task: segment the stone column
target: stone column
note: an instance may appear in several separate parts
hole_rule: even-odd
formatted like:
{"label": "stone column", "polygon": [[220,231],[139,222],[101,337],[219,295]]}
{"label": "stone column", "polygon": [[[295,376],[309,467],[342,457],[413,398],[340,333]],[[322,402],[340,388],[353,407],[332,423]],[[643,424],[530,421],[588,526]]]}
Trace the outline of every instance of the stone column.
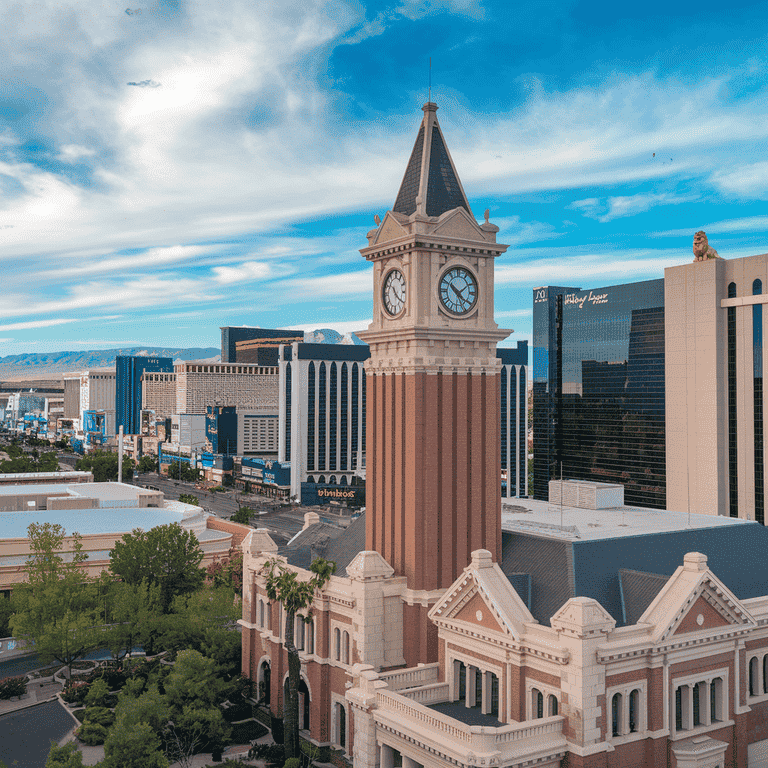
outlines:
{"label": "stone column", "polygon": [[423,766],[415,760],[405,755],[402,755],[402,768],[423,768]]}
{"label": "stone column", "polygon": [[484,714],[489,714],[491,709],[490,704],[491,693],[490,676],[491,673],[485,671],[481,673],[482,686],[481,701],[481,712]]}
{"label": "stone column", "polygon": [[382,744],[380,747],[380,768],[393,768],[394,764],[394,751],[392,747]]}
{"label": "stone column", "polygon": [[393,768],[393,758],[392,749],[383,745],[379,751],[376,736],[376,726],[373,714],[376,708],[376,691],[380,688],[387,688],[386,683],[380,680],[371,665],[355,665],[353,687],[346,691],[346,699],[350,704],[350,710],[354,732],[352,743],[352,755],[355,768]]}
{"label": "stone column", "polygon": [[476,700],[476,678],[475,667],[467,664],[465,668],[466,672],[465,695],[465,706],[470,709],[474,704]]}

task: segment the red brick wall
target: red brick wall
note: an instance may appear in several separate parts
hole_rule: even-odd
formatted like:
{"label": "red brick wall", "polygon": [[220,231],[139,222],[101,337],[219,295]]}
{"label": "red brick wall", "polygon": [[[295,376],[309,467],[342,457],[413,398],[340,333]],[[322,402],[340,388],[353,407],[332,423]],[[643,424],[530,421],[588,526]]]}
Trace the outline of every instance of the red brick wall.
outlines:
{"label": "red brick wall", "polygon": [[243,525],[211,516],[207,518],[206,523],[207,528],[232,534],[232,546],[238,549],[249,532],[253,530],[251,527]]}

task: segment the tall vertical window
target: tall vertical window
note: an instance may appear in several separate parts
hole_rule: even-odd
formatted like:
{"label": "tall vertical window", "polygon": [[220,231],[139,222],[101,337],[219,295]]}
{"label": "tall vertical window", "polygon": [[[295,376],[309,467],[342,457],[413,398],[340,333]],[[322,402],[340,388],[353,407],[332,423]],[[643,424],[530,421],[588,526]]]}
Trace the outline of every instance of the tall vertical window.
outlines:
{"label": "tall vertical window", "polygon": [[338,402],[338,369],[337,365],[334,361],[330,366],[330,380],[328,409],[329,413],[329,458],[328,469],[333,470],[338,470],[337,453],[338,419],[339,415]]}
{"label": "tall vertical window", "polygon": [[[764,525],[764,446],[763,408],[762,315],[762,304],[754,304],[752,308],[753,320],[753,365],[754,449],[755,502],[755,520]],[[753,295],[760,295],[762,291],[762,280],[756,279],[753,283],[752,289]]]}
{"label": "tall vertical window", "polygon": [[[729,465],[729,513],[731,517],[738,517],[738,479],[737,456],[737,424],[736,369],[736,307],[728,307],[727,311],[728,359],[728,429],[729,441],[728,445]],[[730,283],[728,287],[728,298],[736,298],[736,283]]]}
{"label": "tall vertical window", "polygon": [[326,462],[326,446],[327,424],[328,407],[327,398],[327,370],[325,362],[321,362],[319,367],[318,384],[318,452],[318,469],[323,470],[327,469]]}
{"label": "tall vertical window", "polygon": [[526,377],[526,367],[521,365],[518,370],[517,393],[517,398],[510,403],[514,413],[519,415],[519,419],[516,423],[516,427],[519,441],[518,453],[519,473],[515,479],[517,496],[524,496],[526,489],[527,463],[527,436],[525,428],[527,404]]}
{"label": "tall vertical window", "polygon": [[308,400],[307,411],[307,470],[311,471],[316,469],[315,462],[315,411],[316,407],[315,386],[315,367],[314,362],[310,361],[308,369],[308,383],[307,396]]}
{"label": "tall vertical window", "polygon": [[348,366],[344,362],[341,367],[340,386],[340,423],[339,427],[340,437],[340,458],[339,469],[344,470],[348,470],[348,439],[349,435],[348,424]]}
{"label": "tall vertical window", "polygon": [[291,364],[287,362],[285,370],[285,462],[291,462],[291,397],[292,385],[291,387],[292,377]]}
{"label": "tall vertical window", "polygon": [[353,470],[357,469],[357,463],[358,451],[361,447],[358,445],[359,397],[359,367],[357,363],[352,364],[351,385],[351,457],[350,468]]}

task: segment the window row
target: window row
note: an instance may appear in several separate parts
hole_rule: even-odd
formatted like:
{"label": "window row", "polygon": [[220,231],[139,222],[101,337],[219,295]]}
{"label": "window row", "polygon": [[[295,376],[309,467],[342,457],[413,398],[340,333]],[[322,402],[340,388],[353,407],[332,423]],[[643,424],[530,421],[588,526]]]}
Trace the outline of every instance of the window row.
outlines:
{"label": "window row", "polygon": [[[311,619],[305,622],[305,617],[301,615],[295,616],[294,633],[294,643],[297,649],[312,654],[315,652],[315,632],[314,621]],[[272,631],[271,608],[271,604],[259,598],[257,608],[257,625],[260,629]],[[282,638],[286,636],[288,618],[286,614],[283,628]]]}
{"label": "window row", "polygon": [[682,731],[689,730],[702,726],[707,726],[724,719],[725,703],[725,688],[722,676],[714,678],[675,686],[675,731]]}

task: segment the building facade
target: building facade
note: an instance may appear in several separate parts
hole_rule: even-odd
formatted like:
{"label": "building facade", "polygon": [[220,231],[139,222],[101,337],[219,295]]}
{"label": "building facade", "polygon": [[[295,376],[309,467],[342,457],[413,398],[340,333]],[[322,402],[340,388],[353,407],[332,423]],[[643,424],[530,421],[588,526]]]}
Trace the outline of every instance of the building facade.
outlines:
{"label": "building facade", "polygon": [[[279,343],[291,343],[295,340],[302,341],[304,335],[302,331],[282,329],[267,329],[251,327],[221,327],[221,363],[252,362],[248,360],[239,360],[237,353],[237,342],[256,342],[257,349],[261,342],[266,347],[273,346],[275,352]],[[263,364],[258,358],[256,364]],[[270,362],[269,365],[276,365],[276,362]]]}
{"label": "building facade", "polygon": [[370,354],[367,346],[294,342],[280,347],[279,386],[279,431],[278,460],[291,465],[291,496],[301,496],[303,485],[327,484],[352,485],[362,472],[364,465],[366,430],[366,397],[364,364]]}
{"label": "building facade", "polygon": [[116,363],[115,434],[122,425],[124,434],[131,435],[140,434],[141,428],[140,413],[143,407],[143,375],[147,372],[173,372],[173,359],[165,358],[141,356],[116,356]]}
{"label": "building facade", "polygon": [[765,523],[765,473],[766,439],[764,423],[764,373],[767,361],[763,349],[766,321],[763,310],[768,290],[768,253],[745,258],[698,261],[665,270],[666,315],[666,392],[667,404],[666,467],[668,486],[668,506],[672,509],[740,517]]}
{"label": "building facade", "polygon": [[665,312],[664,279],[589,290],[551,286],[534,289],[533,320],[533,370],[534,498],[547,499],[549,480],[562,477],[623,484],[628,502],[648,507],[666,508],[665,418]]}
{"label": "building facade", "polygon": [[64,374],[64,417],[79,419],[79,425],[82,430],[84,425],[83,418],[85,411],[95,411],[104,412],[106,434],[115,434],[116,369],[95,369],[91,370]]}
{"label": "building facade", "polygon": [[145,372],[142,376],[142,410],[153,411],[157,421],[162,421],[176,413],[176,373],[159,373]]}
{"label": "building facade", "polygon": [[176,387],[176,413],[205,414],[207,405],[223,405],[249,409],[255,412],[273,413],[277,410],[278,392],[278,369],[274,367],[267,367],[245,364],[213,364],[202,361],[187,361],[175,365]]}
{"label": "building facade", "polygon": [[503,498],[528,496],[528,450],[527,445],[528,423],[527,393],[528,377],[528,341],[518,341],[515,348],[497,348],[496,353],[502,364],[500,375],[500,442],[501,492]]}

